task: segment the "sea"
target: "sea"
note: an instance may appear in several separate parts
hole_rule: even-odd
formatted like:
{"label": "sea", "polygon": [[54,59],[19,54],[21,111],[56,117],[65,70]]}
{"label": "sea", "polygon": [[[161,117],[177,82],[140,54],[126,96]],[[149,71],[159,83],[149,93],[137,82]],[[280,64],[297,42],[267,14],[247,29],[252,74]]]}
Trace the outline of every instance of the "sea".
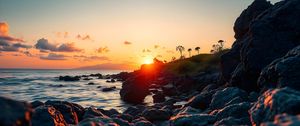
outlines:
{"label": "sea", "polygon": [[[113,108],[118,110],[122,112],[131,105],[122,101],[120,98],[119,92],[122,86],[122,82],[109,83],[104,79],[100,79],[94,78],[91,80],[83,80],[71,82],[59,81],[57,77],[68,75],[72,76],[81,75],[87,75],[91,74],[100,73],[105,75],[110,74],[115,74],[123,71],[120,70],[47,70],[43,69],[39,70],[35,69],[0,69],[0,96],[11,98],[15,100],[25,101],[30,102],[38,100],[44,102],[48,100],[59,100],[73,102],[81,105],[84,107],[93,107],[105,109],[109,109]],[[107,92],[103,92],[101,88],[116,86],[116,90]],[[94,83],[94,85],[89,85],[90,81]],[[147,102],[144,103],[147,104]]]}

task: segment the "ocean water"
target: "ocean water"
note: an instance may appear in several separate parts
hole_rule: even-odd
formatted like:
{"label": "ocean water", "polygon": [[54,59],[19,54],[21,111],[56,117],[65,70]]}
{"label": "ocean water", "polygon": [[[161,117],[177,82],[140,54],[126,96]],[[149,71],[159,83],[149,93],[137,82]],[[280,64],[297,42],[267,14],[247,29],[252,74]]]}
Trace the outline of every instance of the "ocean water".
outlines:
{"label": "ocean water", "polygon": [[[94,106],[94,107],[107,109],[114,108],[120,111],[122,111],[130,105],[121,100],[119,94],[121,87],[121,82],[107,83],[105,79],[98,79],[94,78],[91,80],[82,80],[73,82],[69,82],[59,81],[57,77],[61,75],[69,75],[73,76],[78,75],[86,75],[98,73],[105,74],[113,74],[121,72],[117,70],[41,70],[19,69],[0,69],[0,96],[8,97],[16,100],[31,101],[39,100],[44,102],[48,100],[62,100],[77,103],[85,107]],[[98,86],[107,87],[116,86],[116,90],[108,92],[102,92],[102,88],[97,88]],[[96,85],[88,85],[89,82],[94,82]]]}

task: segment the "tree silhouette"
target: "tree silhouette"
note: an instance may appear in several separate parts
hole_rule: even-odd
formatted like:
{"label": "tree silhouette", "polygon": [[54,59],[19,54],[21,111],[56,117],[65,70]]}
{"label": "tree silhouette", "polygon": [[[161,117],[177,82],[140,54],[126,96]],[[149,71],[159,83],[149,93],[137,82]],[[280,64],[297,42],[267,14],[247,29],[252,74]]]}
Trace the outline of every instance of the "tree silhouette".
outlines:
{"label": "tree silhouette", "polygon": [[191,57],[191,53],[192,49],[190,48],[188,49],[189,55],[189,57]]}
{"label": "tree silhouette", "polygon": [[199,55],[199,51],[201,48],[200,47],[196,47],[195,49],[198,53]]}
{"label": "tree silhouette", "polygon": [[183,57],[182,52],[186,49],[182,46],[180,45],[176,47],[176,51],[179,51],[181,56],[180,59],[184,58]]}
{"label": "tree silhouette", "polygon": [[220,52],[224,49],[224,45],[225,41],[224,40],[220,40],[219,39],[218,44],[213,44],[212,48],[211,53],[216,53]]}

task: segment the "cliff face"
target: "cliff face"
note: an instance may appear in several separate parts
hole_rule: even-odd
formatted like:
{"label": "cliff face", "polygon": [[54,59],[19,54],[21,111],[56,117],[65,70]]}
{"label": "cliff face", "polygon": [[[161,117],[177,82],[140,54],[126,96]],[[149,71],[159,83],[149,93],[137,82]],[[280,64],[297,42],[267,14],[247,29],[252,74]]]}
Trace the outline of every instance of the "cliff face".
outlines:
{"label": "cliff face", "polygon": [[290,50],[300,44],[300,0],[288,0],[276,3],[275,5],[271,5],[270,3],[265,0],[255,0],[246,10],[245,9],[235,23],[234,29],[236,41],[234,43],[231,50],[226,54],[222,56],[221,67],[222,65],[222,77],[224,81],[228,83],[232,86],[236,86],[248,91],[258,91],[257,82],[257,78],[259,77],[261,70],[269,64],[274,60],[283,56]]}

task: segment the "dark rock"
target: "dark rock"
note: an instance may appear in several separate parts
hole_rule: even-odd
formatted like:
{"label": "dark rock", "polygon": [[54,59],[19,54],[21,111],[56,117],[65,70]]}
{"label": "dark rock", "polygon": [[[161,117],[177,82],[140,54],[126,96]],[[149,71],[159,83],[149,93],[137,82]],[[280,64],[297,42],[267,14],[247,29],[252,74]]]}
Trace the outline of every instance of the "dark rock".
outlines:
{"label": "dark rock", "polygon": [[102,91],[105,92],[112,91],[116,89],[116,86],[111,86],[113,87],[108,87],[102,88]]}
{"label": "dark rock", "polygon": [[171,119],[171,125],[174,126],[204,126],[211,125],[216,121],[216,117],[212,115],[204,114],[193,114],[189,115],[180,115],[172,117],[171,117],[170,121]]}
{"label": "dark rock", "polygon": [[263,123],[261,126],[282,126],[286,125],[293,126],[299,126],[300,124],[300,115],[295,116],[284,114],[279,114],[281,115],[276,115],[274,121],[272,122]]}
{"label": "dark rock", "polygon": [[116,109],[112,109],[106,110],[97,108],[99,109],[96,110],[100,110],[99,111],[107,116],[112,117],[113,115],[117,115],[120,114]]}
{"label": "dark rock", "polygon": [[30,124],[30,120],[32,111],[31,106],[27,103],[25,102],[15,101],[8,98],[2,97],[0,97],[0,106],[1,110],[0,117],[0,125],[3,126],[25,126]]}
{"label": "dark rock", "polygon": [[224,118],[233,117],[237,119],[244,118],[244,117],[248,117],[248,122],[245,122],[245,124],[247,124],[251,125],[251,123],[249,119],[249,117],[248,110],[249,110],[251,106],[250,106],[251,104],[246,102],[242,102],[244,103],[235,104],[227,106],[222,109],[220,109],[216,115],[217,116],[217,120],[220,120]]}
{"label": "dark rock", "polygon": [[109,79],[111,80],[108,80],[105,82],[112,83],[116,82],[115,79]]}
{"label": "dark rock", "polygon": [[300,92],[287,87],[279,89],[273,89],[267,90],[264,94],[260,96],[258,100],[255,104],[249,111],[251,120],[253,125],[259,125],[263,122],[269,121],[273,121],[275,115],[285,113],[289,114],[294,115],[300,114],[300,108],[299,110],[300,102]]}
{"label": "dark rock", "polygon": [[168,84],[161,87],[161,89],[162,89],[164,94],[167,96],[172,96],[177,94],[177,90],[173,84],[171,83]]}
{"label": "dark rock", "polygon": [[81,77],[79,76],[73,76],[75,77],[69,76],[59,76],[59,80],[64,81],[79,81]]}
{"label": "dark rock", "polygon": [[86,85],[95,85],[95,83],[94,82],[90,82]]}
{"label": "dark rock", "polygon": [[248,95],[247,96],[247,92],[245,92],[245,91],[235,87],[229,87],[227,88],[226,88],[222,90],[217,91],[213,96],[211,101],[210,108],[212,110],[216,109],[220,109],[224,107],[225,105],[233,99],[237,97],[239,97],[243,99],[247,99]]}
{"label": "dark rock", "polygon": [[187,107],[186,107],[180,110],[177,114],[178,115],[187,115],[194,114],[198,114],[202,111],[201,110],[193,108],[189,106]]}
{"label": "dark rock", "polygon": [[168,120],[171,116],[172,115],[168,112],[164,110],[158,109],[145,109],[147,110],[143,111],[142,116],[146,118],[148,120],[152,122],[155,121],[159,121]]}
{"label": "dark rock", "polygon": [[153,98],[153,102],[156,103],[160,103],[165,101],[166,100],[164,94],[162,92],[158,92],[152,96]]}
{"label": "dark rock", "polygon": [[40,106],[44,105],[44,103],[40,101],[36,100],[38,101],[35,101],[31,102],[31,104],[32,108],[36,108]]}
{"label": "dark rock", "polygon": [[78,126],[119,126],[118,124],[114,122],[111,118],[105,117],[96,117],[94,118],[89,118],[82,120],[84,121],[79,122]]}
{"label": "dark rock", "polygon": [[271,88],[276,88],[289,87],[298,90],[300,90],[300,63],[300,46],[298,46],[287,53],[285,56],[274,61],[265,68],[263,70],[259,78],[258,83],[261,88],[262,86],[264,90]]}
{"label": "dark rock", "polygon": [[102,77],[103,75],[99,73],[95,73],[97,74],[91,74],[88,76],[95,77]]}
{"label": "dark rock", "polygon": [[[245,117],[243,118],[237,119],[233,117],[227,117],[229,118],[225,118],[219,121],[215,122],[214,126],[234,126],[243,125],[251,125],[251,124],[250,120],[249,119],[249,117]],[[250,124],[249,123],[250,122],[250,123]]]}
{"label": "dark rock", "polygon": [[209,107],[212,97],[212,95],[215,93],[213,92],[205,92],[201,93],[195,96],[188,100],[187,106],[191,106],[191,107],[204,110],[205,109]]}
{"label": "dark rock", "polygon": [[125,113],[122,114],[114,115],[111,117],[118,118],[125,120],[129,122],[133,122],[131,121],[135,118],[133,116],[129,114],[123,114]]}
{"label": "dark rock", "polygon": [[75,111],[77,115],[78,119],[78,121],[81,121],[83,118],[85,111],[85,110],[81,105],[74,103],[69,103],[72,105],[73,111]]}
{"label": "dark rock", "polygon": [[105,114],[101,113],[102,112],[96,109],[97,108],[90,107],[86,109],[84,114],[83,119],[89,118],[102,117],[107,117],[108,118]]}
{"label": "dark rock", "polygon": [[229,82],[232,74],[235,69],[240,62],[240,51],[243,44],[243,42],[248,35],[249,27],[252,22],[261,14],[272,6],[270,2],[268,2],[265,0],[254,0],[254,1],[248,8],[244,10],[234,23],[234,27],[235,35],[236,40],[232,46],[232,49],[221,57],[221,65],[222,77],[224,81]]}
{"label": "dark rock", "polygon": [[92,78],[91,78],[85,77],[87,78],[83,78],[83,80],[92,80]]}
{"label": "dark rock", "polygon": [[123,113],[124,114],[128,114],[132,116],[137,116],[141,114],[146,108],[143,106],[131,106],[127,108]]}
{"label": "dark rock", "polygon": [[36,108],[32,116],[31,122],[32,124],[32,126],[67,126],[67,124],[65,120],[64,119],[63,115],[57,110],[53,107],[48,105],[44,106],[40,106]]}
{"label": "dark rock", "polygon": [[97,88],[102,88],[102,86],[97,86]]}
{"label": "dark rock", "polygon": [[248,98],[250,102],[256,102],[258,100],[259,94],[255,92],[252,92],[250,93]]}
{"label": "dark rock", "polygon": [[112,120],[116,123],[121,126],[131,126],[131,122],[130,124],[128,121],[118,118],[113,118]]}
{"label": "dark rock", "polygon": [[153,126],[153,124],[149,121],[143,117],[140,117],[136,119],[131,122],[134,123],[134,126]]}
{"label": "dark rock", "polygon": [[46,100],[45,105],[49,105],[53,106],[56,110],[60,111],[63,116],[65,120],[68,124],[77,124],[78,122],[78,118],[77,114],[74,109],[73,106],[73,104],[65,101],[47,101]]}
{"label": "dark rock", "polygon": [[118,74],[112,75],[112,77],[121,81],[125,81],[126,80],[130,77],[132,76],[132,74],[128,72],[121,72]]}

